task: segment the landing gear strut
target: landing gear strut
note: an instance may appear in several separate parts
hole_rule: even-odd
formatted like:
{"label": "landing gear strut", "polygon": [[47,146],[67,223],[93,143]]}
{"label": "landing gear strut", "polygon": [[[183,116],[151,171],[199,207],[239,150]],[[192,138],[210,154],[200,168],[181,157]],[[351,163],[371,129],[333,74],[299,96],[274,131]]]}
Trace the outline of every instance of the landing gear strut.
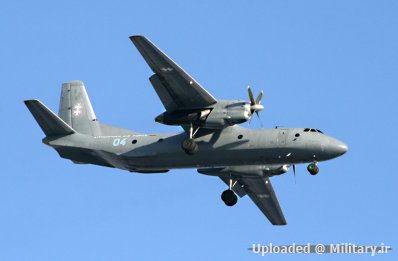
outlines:
{"label": "landing gear strut", "polygon": [[193,137],[196,132],[197,132],[199,128],[194,132],[193,131],[193,127],[191,123],[190,128],[189,135],[190,136],[183,140],[183,141],[181,145],[182,149],[189,155],[191,155],[195,154],[198,150],[198,146]]}
{"label": "landing gear strut", "polygon": [[233,186],[237,183],[236,180],[234,184],[232,184],[232,179],[230,179],[230,184],[229,189],[225,190],[221,195],[221,198],[226,205],[229,206],[233,206],[237,203],[238,199],[233,190],[232,191]]}
{"label": "landing gear strut", "polygon": [[317,162],[316,162],[309,164],[307,168],[308,172],[312,175],[317,175],[319,171],[319,167],[317,166]]}

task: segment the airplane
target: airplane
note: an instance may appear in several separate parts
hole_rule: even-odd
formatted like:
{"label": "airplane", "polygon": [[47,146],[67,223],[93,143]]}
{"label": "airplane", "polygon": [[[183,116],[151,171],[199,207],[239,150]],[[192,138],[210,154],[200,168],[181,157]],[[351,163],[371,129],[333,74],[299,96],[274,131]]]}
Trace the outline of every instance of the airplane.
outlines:
{"label": "airplane", "polygon": [[219,177],[228,187],[221,195],[222,201],[228,206],[236,205],[239,197],[248,195],[273,225],[283,225],[287,224],[269,178],[287,173],[291,167],[296,175],[296,164],[306,163],[308,172],[314,176],[320,171],[317,163],[339,157],[348,151],[347,145],[315,128],[286,128],[282,127],[254,129],[241,127],[239,124],[250,121],[254,114],[258,115],[265,108],[261,103],[263,92],[255,99],[250,87],[248,87],[249,101],[239,100],[217,100],[185,71],[144,36],[137,35],[129,37],[154,73],[149,79],[166,110],[155,118],[156,122],[167,125],[181,126],[183,130],[179,133],[163,134],[144,134],[108,125],[98,121],[82,81],[71,81],[62,85],[58,116],[38,100],[25,100],[25,104],[45,134],[42,142],[55,149],[62,158],[68,159],[77,164],[91,164],[146,174],[153,173],[165,173],[173,169],[196,168],[198,173]]}

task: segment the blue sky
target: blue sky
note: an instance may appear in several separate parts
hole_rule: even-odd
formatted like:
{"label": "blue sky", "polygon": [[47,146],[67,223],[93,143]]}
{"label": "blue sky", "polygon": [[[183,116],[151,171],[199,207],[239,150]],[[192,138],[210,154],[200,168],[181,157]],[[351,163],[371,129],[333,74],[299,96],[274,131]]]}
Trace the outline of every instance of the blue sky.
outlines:
{"label": "blue sky", "polygon": [[[0,260],[179,260],[262,259],[246,250],[254,243],[283,245],[294,243],[326,243],[385,244],[397,246],[397,154],[398,44],[398,1],[202,1],[198,3],[183,1],[115,1],[4,1],[0,9],[0,74],[3,94],[0,108],[2,119],[0,155],[2,160],[0,179]],[[61,82],[79,79],[84,81],[98,118],[104,122],[142,132],[164,132],[181,131],[176,127],[163,126],[152,121],[164,109],[148,81],[151,71],[127,37],[136,34],[144,34],[190,73],[218,99],[247,99],[246,85],[250,83],[255,93],[264,89],[264,110],[261,115],[265,126],[316,127],[348,144],[350,151],[341,158],[320,164],[320,174],[312,178],[300,164],[295,185],[292,173],[271,179],[288,223],[285,227],[273,227],[248,198],[242,198],[234,208],[227,208],[219,198],[226,186],[217,178],[199,175],[195,170],[177,170],[164,175],[141,175],[101,167],[75,165],[59,158],[56,152],[41,143],[43,134],[23,104],[23,99],[38,98],[57,112]],[[273,255],[272,260],[311,259],[374,260],[369,255]],[[394,253],[376,256],[377,260],[391,260],[397,258]],[[261,127],[254,119],[251,128]]]}

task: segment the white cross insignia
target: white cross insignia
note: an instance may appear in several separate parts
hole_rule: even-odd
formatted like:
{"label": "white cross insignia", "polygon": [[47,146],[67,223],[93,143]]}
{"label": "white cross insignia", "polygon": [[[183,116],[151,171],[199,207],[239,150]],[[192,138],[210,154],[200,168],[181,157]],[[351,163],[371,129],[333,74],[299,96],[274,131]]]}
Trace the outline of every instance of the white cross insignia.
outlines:
{"label": "white cross insignia", "polygon": [[82,108],[81,104],[78,104],[74,106],[73,112],[74,116],[79,116],[81,114],[81,110]]}

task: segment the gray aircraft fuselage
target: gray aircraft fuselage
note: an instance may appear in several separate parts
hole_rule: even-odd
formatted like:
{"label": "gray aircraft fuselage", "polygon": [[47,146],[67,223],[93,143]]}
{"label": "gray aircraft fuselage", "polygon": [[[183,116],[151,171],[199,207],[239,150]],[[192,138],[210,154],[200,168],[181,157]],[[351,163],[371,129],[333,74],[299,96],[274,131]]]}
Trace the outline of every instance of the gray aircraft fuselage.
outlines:
{"label": "gray aircraft fuselage", "polygon": [[140,172],[159,172],[171,169],[186,168],[198,168],[209,167],[272,164],[289,164],[318,162],[328,160],[344,154],[347,150],[347,146],[336,139],[315,131],[304,132],[304,128],[248,129],[235,125],[212,133],[195,137],[200,150],[194,155],[187,155],[181,148],[181,141],[186,138],[186,133],[162,134],[128,134],[117,136],[103,136],[93,137],[77,133],[57,139],[45,138],[44,142],[57,150],[62,157],[81,163],[88,163],[100,165],[107,165],[111,162],[113,166],[121,169]]}

